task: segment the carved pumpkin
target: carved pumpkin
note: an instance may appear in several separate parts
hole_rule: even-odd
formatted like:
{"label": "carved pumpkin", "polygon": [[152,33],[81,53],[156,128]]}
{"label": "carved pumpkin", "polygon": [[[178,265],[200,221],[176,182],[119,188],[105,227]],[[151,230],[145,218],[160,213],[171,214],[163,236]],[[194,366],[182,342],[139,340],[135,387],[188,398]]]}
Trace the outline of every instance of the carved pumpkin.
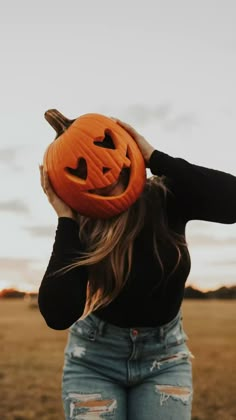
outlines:
{"label": "carved pumpkin", "polygon": [[[57,133],[55,140],[48,146],[44,156],[44,163],[54,190],[61,199],[80,214],[93,218],[108,218],[116,215],[124,211],[135,202],[143,190],[146,179],[145,163],[137,144],[129,134],[113,120],[100,114],[85,114],[74,120],[69,120],[56,110],[48,110],[45,114],[45,118],[53,127]],[[117,182],[122,171],[128,172],[126,188],[120,195],[100,195],[93,190],[102,189]]]}

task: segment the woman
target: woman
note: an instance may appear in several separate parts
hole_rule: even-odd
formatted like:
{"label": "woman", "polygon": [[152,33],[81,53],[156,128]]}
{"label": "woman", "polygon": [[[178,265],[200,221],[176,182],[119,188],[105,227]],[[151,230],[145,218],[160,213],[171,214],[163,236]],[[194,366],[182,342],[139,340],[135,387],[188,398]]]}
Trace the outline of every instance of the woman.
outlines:
{"label": "woman", "polygon": [[[107,220],[93,220],[77,214],[56,196],[52,189],[46,173],[41,165],[41,185],[58,217],[58,224],[53,251],[39,290],[39,308],[49,327],[59,330],[69,328],[69,335],[65,353],[62,387],[65,415],[67,420],[78,419],[82,420],[106,418],[118,420],[190,420],[193,393],[192,378],[192,355],[186,343],[188,338],[183,328],[181,308],[186,280],[190,271],[190,258],[185,237],[185,228],[188,221],[196,219],[225,224],[236,223],[236,177],[230,174],[192,164],[180,158],[175,158],[156,150],[134,129],[126,123],[116,120],[136,141],[149,168],[154,176],[148,179],[143,192],[137,201],[125,212]],[[96,192],[105,195],[121,193],[126,186],[128,173],[123,170],[117,183]]]}

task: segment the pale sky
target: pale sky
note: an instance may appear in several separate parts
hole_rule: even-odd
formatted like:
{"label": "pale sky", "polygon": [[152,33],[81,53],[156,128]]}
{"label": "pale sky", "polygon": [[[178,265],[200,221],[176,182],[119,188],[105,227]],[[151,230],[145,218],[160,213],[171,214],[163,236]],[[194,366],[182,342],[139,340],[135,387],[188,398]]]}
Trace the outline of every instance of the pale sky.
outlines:
{"label": "pale sky", "polygon": [[[0,152],[0,228],[2,240],[0,247],[0,289],[6,287],[17,287],[23,290],[37,290],[50,257],[58,218],[41,190],[38,167],[47,146],[55,137],[53,131],[44,118],[44,112],[50,108],[56,108],[71,119],[88,112],[95,112],[117,117],[131,124],[144,135],[154,147],[174,157],[180,157],[192,163],[228,172],[236,176],[236,81],[236,4],[234,0],[164,0],[140,0],[60,1],[43,0],[39,2],[2,0],[0,7],[0,115],[1,129]],[[206,290],[236,283],[236,224],[226,225],[200,221],[192,221],[187,224],[187,239],[192,262],[192,267],[187,283]]]}

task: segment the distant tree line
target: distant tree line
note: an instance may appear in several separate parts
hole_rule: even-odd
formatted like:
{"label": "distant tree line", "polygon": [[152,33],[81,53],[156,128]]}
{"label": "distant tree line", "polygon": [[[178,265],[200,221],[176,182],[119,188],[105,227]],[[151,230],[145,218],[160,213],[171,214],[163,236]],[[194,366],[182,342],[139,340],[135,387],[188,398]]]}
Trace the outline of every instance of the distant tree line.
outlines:
{"label": "distant tree line", "polygon": [[193,288],[189,286],[185,288],[184,297],[186,299],[235,299],[236,297],[236,286],[229,287],[225,287],[225,286],[213,291],[204,292],[197,289]]}
{"label": "distant tree line", "polygon": [[[184,299],[236,299],[236,286],[226,287],[225,286],[213,291],[204,292],[189,286],[185,288]],[[24,298],[28,297],[29,298],[36,298],[38,293],[27,293],[11,288],[9,289],[3,289],[0,293],[0,298]]]}
{"label": "distant tree line", "polygon": [[29,293],[23,292],[13,288],[8,288],[10,289],[4,289],[0,291],[0,298],[24,298],[28,296],[29,297],[36,297],[37,295],[37,293]]}

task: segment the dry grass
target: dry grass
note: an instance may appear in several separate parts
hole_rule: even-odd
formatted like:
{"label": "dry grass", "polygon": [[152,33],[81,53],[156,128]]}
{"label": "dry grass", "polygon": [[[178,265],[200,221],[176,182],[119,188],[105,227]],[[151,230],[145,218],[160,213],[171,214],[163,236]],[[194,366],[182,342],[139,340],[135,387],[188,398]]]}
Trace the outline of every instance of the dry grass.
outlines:
{"label": "dry grass", "polygon": [[[60,391],[61,371],[63,360],[63,353],[68,331],[53,331],[46,326],[37,309],[31,309],[23,300],[0,300],[0,331],[1,347],[0,370],[0,420],[26,420],[30,419],[51,420],[60,420],[64,419],[61,402]],[[189,348],[195,356],[193,360],[194,386],[195,388],[192,420],[236,420],[235,398],[236,392],[236,365],[235,360],[236,338],[236,308],[235,301],[200,301],[186,300],[183,304],[184,327],[189,337]]]}

